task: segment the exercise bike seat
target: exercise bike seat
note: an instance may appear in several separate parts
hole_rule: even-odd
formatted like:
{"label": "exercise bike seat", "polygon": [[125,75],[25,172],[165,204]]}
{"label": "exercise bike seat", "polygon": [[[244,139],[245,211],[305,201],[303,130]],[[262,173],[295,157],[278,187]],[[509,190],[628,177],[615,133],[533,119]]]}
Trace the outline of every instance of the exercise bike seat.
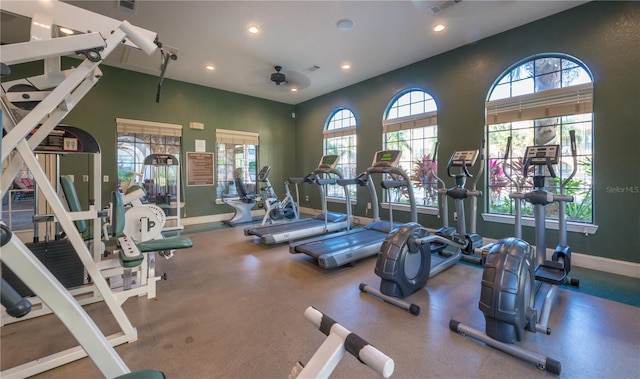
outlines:
{"label": "exercise bike seat", "polygon": [[239,177],[234,179],[239,198],[242,202],[249,203],[254,203],[255,201],[256,196],[252,194],[248,194],[246,186],[243,180]]}
{"label": "exercise bike seat", "polygon": [[564,284],[567,276],[567,273],[562,263],[547,260],[544,263],[537,266],[535,272],[535,276],[536,280],[554,285],[559,285]]}

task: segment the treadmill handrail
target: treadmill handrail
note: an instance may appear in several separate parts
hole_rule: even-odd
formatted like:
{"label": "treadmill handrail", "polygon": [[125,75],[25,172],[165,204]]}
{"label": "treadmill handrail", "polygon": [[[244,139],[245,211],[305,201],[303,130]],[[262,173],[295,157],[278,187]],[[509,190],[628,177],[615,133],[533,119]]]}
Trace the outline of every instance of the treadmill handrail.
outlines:
{"label": "treadmill handrail", "polygon": [[[411,183],[410,179],[406,172],[401,168],[397,167],[380,166],[376,167],[371,167],[366,170],[369,175],[373,173],[380,174],[389,174],[402,176],[407,183]],[[418,222],[417,213],[417,209],[412,185],[407,185],[407,191],[409,198],[410,204],[412,204],[411,209],[411,222]]]}
{"label": "treadmill handrail", "polygon": [[406,181],[402,180],[382,180],[381,183],[382,188],[387,189],[397,188],[406,186],[408,185]]}

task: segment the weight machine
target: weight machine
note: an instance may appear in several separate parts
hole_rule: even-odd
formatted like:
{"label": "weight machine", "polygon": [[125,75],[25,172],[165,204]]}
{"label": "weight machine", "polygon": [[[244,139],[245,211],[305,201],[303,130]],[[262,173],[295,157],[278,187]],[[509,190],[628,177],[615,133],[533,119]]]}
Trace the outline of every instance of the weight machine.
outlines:
{"label": "weight machine", "polygon": [[[156,51],[158,42],[156,33],[136,27],[125,21],[120,21],[92,13],[65,3],[54,1],[45,2],[5,1],[0,4],[2,10],[32,19],[30,41],[0,46],[0,56],[4,66],[44,59],[44,74],[26,79],[3,83],[9,88],[27,81],[37,90],[2,91],[2,121],[6,135],[2,137],[1,161],[8,163],[1,177],[0,192],[3,196],[23,164],[29,169],[54,214],[116,321],[120,331],[110,336],[105,336],[73,297],[19,239],[6,226],[1,225],[2,246],[0,259],[12,270],[48,305],[79,342],[79,346],[0,372],[3,379],[31,376],[87,356],[93,361],[104,376],[111,378],[127,374],[131,372],[112,346],[135,341],[138,334],[121,307],[121,301],[113,294],[74,224],[75,220],[98,219],[98,212],[93,205],[88,211],[70,212],[66,210],[35,156],[34,150],[99,80],[102,74],[98,68],[103,59],[122,43],[139,48],[149,55]],[[85,58],[77,68],[61,71],[60,57],[71,54],[80,54]],[[19,120],[8,105],[25,101],[35,102],[32,109]],[[93,32],[60,38],[51,38],[58,25],[63,25],[74,30]],[[158,377],[159,373],[150,371],[148,377]],[[38,91],[38,89],[53,89],[49,91]]]}
{"label": "weight machine", "polygon": [[[162,229],[166,231],[185,229],[181,222],[181,213],[184,204],[181,200],[181,178],[180,165],[178,159],[174,156],[170,154],[152,154],[144,158],[143,174],[148,170],[151,174],[148,183],[148,188],[146,188],[150,201],[153,201],[158,206],[163,209],[166,214],[166,220],[175,220],[176,224],[171,226],[166,226]],[[171,171],[175,169],[175,181],[170,184]],[[176,209],[176,215],[171,214],[171,209]],[[158,179],[162,179],[163,183]]]}

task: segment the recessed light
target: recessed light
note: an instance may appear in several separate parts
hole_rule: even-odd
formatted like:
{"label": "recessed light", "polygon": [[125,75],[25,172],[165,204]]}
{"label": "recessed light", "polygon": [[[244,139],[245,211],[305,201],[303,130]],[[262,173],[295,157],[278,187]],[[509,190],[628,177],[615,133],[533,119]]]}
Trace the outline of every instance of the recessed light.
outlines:
{"label": "recessed light", "polygon": [[352,67],[351,66],[349,63],[345,63],[341,65],[341,69],[344,70],[348,70]]}
{"label": "recessed light", "polygon": [[446,27],[442,24],[438,24],[434,26],[433,30],[437,32],[443,31],[445,28]]}
{"label": "recessed light", "polygon": [[336,24],[339,30],[348,30],[354,27],[354,23],[352,20],[348,19],[341,19],[343,20],[339,20]]}
{"label": "recessed light", "polygon": [[296,88],[291,88],[290,91],[292,92],[296,92],[299,90]]}
{"label": "recessed light", "polygon": [[253,25],[249,27],[248,30],[250,33],[255,34],[259,33],[259,28],[257,26]]}
{"label": "recessed light", "polygon": [[206,65],[205,68],[210,71],[213,71],[215,68],[216,67],[210,64],[208,65]]}

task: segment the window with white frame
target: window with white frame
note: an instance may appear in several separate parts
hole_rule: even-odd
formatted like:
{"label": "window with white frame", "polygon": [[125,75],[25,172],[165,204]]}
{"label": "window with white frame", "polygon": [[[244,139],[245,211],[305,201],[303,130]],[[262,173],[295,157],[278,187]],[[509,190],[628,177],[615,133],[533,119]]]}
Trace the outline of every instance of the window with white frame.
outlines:
{"label": "window with white frame", "polygon": [[152,167],[144,167],[144,159],[151,154],[172,154],[179,162],[181,155],[181,147],[182,125],[118,118],[116,122],[117,130],[117,158],[118,184],[122,190],[126,191],[128,185],[133,182],[138,183],[152,179],[156,182],[176,181],[178,166],[168,166],[166,170],[161,172],[161,177],[153,177],[158,173],[151,173]]}
{"label": "window with white frame", "polygon": [[[340,170],[344,178],[352,178],[357,175],[356,170],[357,147],[356,132],[356,128],[357,124],[355,114],[350,110],[343,107],[333,111],[327,121],[325,127],[323,134],[323,155],[336,155],[340,156],[336,169]],[[343,187],[336,185],[331,185],[327,187],[327,197],[346,199]],[[355,199],[356,193],[355,187],[351,186],[349,188],[350,198]]]}
{"label": "window with white frame", "polygon": [[[557,144],[561,146],[560,164],[556,169],[557,179],[546,179],[546,191],[558,192],[561,182],[567,179],[573,169],[569,136],[569,131],[575,130],[578,156],[576,174],[568,183],[564,192],[574,196],[575,201],[567,204],[567,220],[593,224],[593,109],[593,87],[592,78],[587,67],[577,59],[566,55],[545,54],[531,57],[510,67],[500,76],[491,89],[486,104],[487,168],[487,209],[489,214],[514,215],[514,201],[507,196],[516,189],[506,175],[510,176],[517,181],[523,191],[532,190],[532,180],[522,173],[522,159],[526,146],[534,145]],[[511,158],[505,162],[503,158],[508,136],[512,138]],[[547,206],[547,218],[558,219],[557,206]],[[530,203],[522,202],[523,216],[530,216],[534,213]]]}
{"label": "window with white frame", "polygon": [[[402,151],[400,165],[411,178],[417,206],[437,207],[437,180],[435,176],[437,165],[432,156],[437,140],[437,105],[432,96],[420,89],[410,89],[400,93],[391,100],[383,121],[383,149],[393,149]],[[408,191],[404,189],[395,192],[389,200],[398,203],[409,204]]]}
{"label": "window with white frame", "polygon": [[248,193],[257,193],[256,183],[257,169],[257,162],[259,139],[259,134],[254,132],[238,131],[234,130],[216,129],[216,147],[217,153],[216,166],[217,198],[220,198],[224,195],[237,195],[237,191],[234,179],[239,176],[244,183]]}

